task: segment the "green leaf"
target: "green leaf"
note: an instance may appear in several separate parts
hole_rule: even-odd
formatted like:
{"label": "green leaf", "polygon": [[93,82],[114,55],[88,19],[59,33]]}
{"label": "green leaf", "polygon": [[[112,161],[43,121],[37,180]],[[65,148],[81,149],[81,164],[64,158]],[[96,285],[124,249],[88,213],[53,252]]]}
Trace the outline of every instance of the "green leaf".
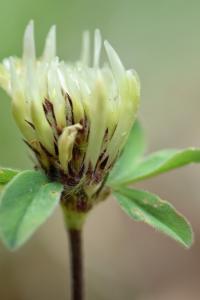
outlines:
{"label": "green leaf", "polygon": [[177,150],[172,149],[168,150],[163,150],[152,154],[145,158],[135,166],[130,163],[127,167],[126,172],[121,175],[115,182],[111,182],[110,186],[111,185],[125,185],[146,179],[168,171],[173,169],[178,168],[191,163],[200,163],[200,149],[188,148],[189,149]]}
{"label": "green leaf", "polygon": [[9,182],[2,193],[0,207],[0,234],[2,239],[9,249],[13,250],[19,248],[51,214],[59,202],[61,191],[62,193],[62,185],[58,183],[49,183],[47,177],[39,171],[24,171],[14,177],[13,180]]}
{"label": "green leaf", "polygon": [[144,191],[126,188],[121,188],[114,192],[114,193],[120,205],[125,212],[132,218],[137,221],[142,221],[152,226],[156,229],[166,234],[172,238],[179,242],[186,247],[190,247],[193,241],[193,233],[190,225],[184,217],[179,213],[175,209],[172,205],[167,202],[162,200],[157,196],[148,192]]}
{"label": "green leaf", "polygon": [[122,153],[108,177],[108,183],[113,182],[115,182],[115,180],[119,180],[124,175],[122,174],[126,174],[126,171],[130,164],[133,167],[138,163],[143,155],[146,147],[145,139],[143,129],[138,121],[137,120],[134,124],[129,136],[126,144]]}
{"label": "green leaf", "polygon": [[20,172],[17,170],[12,170],[14,169],[0,167],[0,185],[2,185],[6,184],[15,176]]}

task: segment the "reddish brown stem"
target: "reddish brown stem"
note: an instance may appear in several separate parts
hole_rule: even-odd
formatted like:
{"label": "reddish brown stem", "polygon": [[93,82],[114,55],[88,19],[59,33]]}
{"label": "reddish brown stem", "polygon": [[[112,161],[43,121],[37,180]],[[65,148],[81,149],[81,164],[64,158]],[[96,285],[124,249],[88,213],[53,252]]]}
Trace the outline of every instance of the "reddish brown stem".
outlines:
{"label": "reddish brown stem", "polygon": [[83,275],[83,271],[82,250],[82,232],[81,230],[73,229],[69,229],[69,241],[70,245],[71,265],[71,287],[72,285],[71,294],[71,300],[84,300],[84,296]]}

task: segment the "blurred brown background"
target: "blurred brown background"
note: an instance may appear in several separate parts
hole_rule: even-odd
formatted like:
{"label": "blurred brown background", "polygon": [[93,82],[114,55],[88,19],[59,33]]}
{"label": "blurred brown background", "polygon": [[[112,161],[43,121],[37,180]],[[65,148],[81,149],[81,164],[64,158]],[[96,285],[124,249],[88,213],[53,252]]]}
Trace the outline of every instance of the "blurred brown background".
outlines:
{"label": "blurred brown background", "polygon": [[[13,54],[21,55],[22,37],[25,26],[31,18],[35,20],[38,53],[41,53],[45,35],[52,24],[57,24],[58,40],[58,54],[65,59],[74,61],[79,55],[81,32],[86,29],[100,28],[104,37],[110,41],[119,54],[126,67],[134,67],[139,74],[142,85],[142,101],[140,114],[149,142],[149,151],[169,147],[200,146],[200,9],[200,2],[196,0],[187,1],[181,0],[156,1],[114,0],[104,1],[88,0],[84,1],[44,0],[0,0],[0,59]],[[84,232],[86,277],[88,300],[196,300],[200,299],[200,166],[191,166],[144,182],[139,186],[159,194],[164,199],[171,201],[192,223],[195,233],[195,245],[188,251],[169,239],[143,224],[134,222],[123,213],[113,199],[99,206],[90,215]],[[0,300],[58,300],[69,299],[69,263],[67,243],[60,212],[58,211],[34,236],[29,243],[16,253],[9,253],[0,243]],[[10,114],[10,100],[4,92],[0,90],[0,165],[22,168],[27,168],[31,166],[27,156],[27,151],[15,126]]]}

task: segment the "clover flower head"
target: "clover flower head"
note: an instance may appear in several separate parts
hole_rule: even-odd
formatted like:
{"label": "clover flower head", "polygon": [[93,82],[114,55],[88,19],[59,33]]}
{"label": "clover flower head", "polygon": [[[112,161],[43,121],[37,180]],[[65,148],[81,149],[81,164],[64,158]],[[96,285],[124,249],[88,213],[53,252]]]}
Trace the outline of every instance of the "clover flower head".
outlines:
{"label": "clover flower head", "polygon": [[11,57],[3,60],[0,66],[0,84],[12,98],[12,109],[13,115],[26,143],[37,156],[38,167],[43,169],[50,178],[62,182],[67,190],[79,190],[89,197],[93,196],[102,184],[122,150],[135,120],[139,102],[140,88],[138,77],[134,71],[125,69],[116,52],[106,40],[104,43],[104,49],[107,55],[108,61],[103,64],[99,63],[102,50],[102,41],[99,29],[95,31],[94,40],[94,52],[92,62],[90,52],[90,37],[88,32],[83,33],[83,46],[81,58],[74,64],[61,61],[56,54],[56,30],[54,25],[47,36],[43,54],[37,60],[34,39],[34,26],[32,20],[27,27],[24,36],[23,54],[22,58]]}

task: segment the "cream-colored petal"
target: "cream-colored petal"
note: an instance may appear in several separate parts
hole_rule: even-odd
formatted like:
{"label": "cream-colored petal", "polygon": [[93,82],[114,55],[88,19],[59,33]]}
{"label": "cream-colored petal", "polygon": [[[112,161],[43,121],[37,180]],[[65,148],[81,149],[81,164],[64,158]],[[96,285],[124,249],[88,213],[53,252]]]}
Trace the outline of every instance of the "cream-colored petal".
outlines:
{"label": "cream-colored petal", "polygon": [[109,115],[107,96],[105,87],[104,83],[102,79],[99,75],[97,80],[95,84],[94,90],[91,95],[90,104],[89,106],[88,104],[90,130],[89,131],[89,137],[87,149],[86,154],[85,163],[87,167],[91,162],[93,168],[95,168],[99,155],[100,157],[104,137],[106,130],[108,126],[108,113]]}
{"label": "cream-colored petal", "polygon": [[52,129],[47,120],[45,116],[44,109],[43,111],[42,103],[38,101],[31,101],[31,112],[33,123],[35,127],[36,134],[38,138],[42,145],[46,148],[49,153],[53,155],[55,154],[54,143],[54,138]]}
{"label": "cream-colored petal", "polygon": [[85,31],[83,34],[82,42],[82,46],[81,59],[82,63],[86,65],[87,67],[90,63],[90,36],[89,31]]}
{"label": "cream-colored petal", "polygon": [[10,96],[11,92],[10,79],[10,75],[8,70],[5,68],[4,64],[0,64],[0,85]]}
{"label": "cream-colored petal", "polygon": [[108,41],[105,41],[104,44],[107,54],[111,67],[113,71],[113,73],[118,83],[123,79],[125,73],[125,69],[118,55],[111,45],[110,45]]}
{"label": "cream-colored petal", "polygon": [[49,70],[48,75],[48,100],[53,104],[56,121],[59,128],[59,129],[63,129],[66,125],[66,102],[62,93],[61,89],[61,85],[59,77],[57,64],[56,62],[52,62],[51,67]]}
{"label": "cream-colored petal", "polygon": [[102,44],[102,42],[100,30],[96,29],[95,31],[94,42],[94,62],[93,64],[94,68],[98,68],[99,66],[100,56]]}
{"label": "cream-colored petal", "polygon": [[34,62],[36,58],[35,46],[34,35],[34,22],[31,20],[28,25],[25,31],[24,38],[23,55],[23,60],[25,64],[30,62]]}
{"label": "cream-colored petal", "polygon": [[66,171],[67,171],[67,166],[69,162],[72,158],[72,152],[74,145],[75,140],[78,130],[82,129],[82,126],[79,124],[74,124],[76,125],[66,127],[63,131],[59,138],[58,143],[59,160],[63,169]]}
{"label": "cream-colored petal", "polygon": [[45,44],[43,56],[43,60],[46,62],[50,62],[51,60],[55,58],[56,54],[56,27],[55,25],[51,27],[47,36]]}
{"label": "cream-colored petal", "polygon": [[138,80],[132,75],[128,73],[125,80],[121,84],[121,90],[119,110],[119,117],[117,126],[113,136],[107,148],[107,152],[109,156],[108,165],[112,163],[115,159],[122,149],[128,137],[130,131],[136,118],[139,105],[140,87]]}

